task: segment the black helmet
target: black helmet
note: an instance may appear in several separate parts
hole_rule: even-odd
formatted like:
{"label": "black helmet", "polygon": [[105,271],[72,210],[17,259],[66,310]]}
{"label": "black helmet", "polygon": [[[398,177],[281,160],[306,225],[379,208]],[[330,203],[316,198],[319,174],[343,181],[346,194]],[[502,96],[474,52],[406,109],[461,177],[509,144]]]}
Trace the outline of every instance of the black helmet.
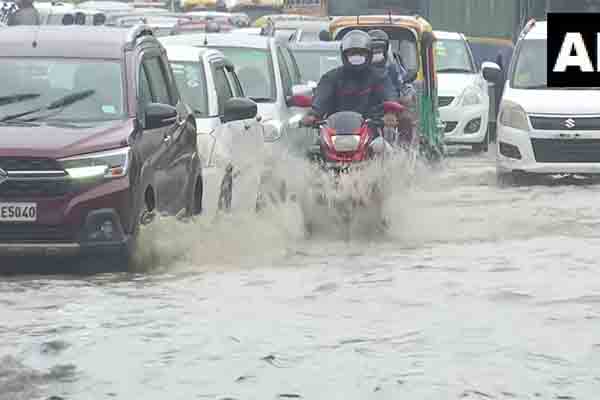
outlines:
{"label": "black helmet", "polygon": [[[384,31],[379,29],[375,29],[368,32],[369,36],[372,38],[373,44],[373,49],[374,55],[373,64],[379,64],[386,63],[388,59],[388,55],[390,43],[388,34]],[[377,54],[383,54],[383,58],[377,56]]]}
{"label": "black helmet", "polygon": [[359,30],[353,30],[345,35],[342,40],[340,45],[343,64],[346,69],[354,71],[359,71],[368,67],[371,63],[373,54],[372,49],[372,39],[366,32]]}

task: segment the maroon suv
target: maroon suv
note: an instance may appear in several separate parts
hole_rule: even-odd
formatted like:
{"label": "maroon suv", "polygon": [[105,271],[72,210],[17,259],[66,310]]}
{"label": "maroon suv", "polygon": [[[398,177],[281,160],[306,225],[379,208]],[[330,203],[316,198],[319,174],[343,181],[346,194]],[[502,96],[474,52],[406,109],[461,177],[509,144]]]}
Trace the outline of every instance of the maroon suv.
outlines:
{"label": "maroon suv", "polygon": [[148,28],[136,27],[131,29],[102,27],[64,26],[20,27],[3,28],[0,38],[0,192],[0,256],[41,255],[72,255],[98,252],[129,260],[140,225],[151,221],[155,212],[191,215],[201,213],[202,189],[201,164],[197,153],[195,121],[188,107],[182,103],[164,50]]}

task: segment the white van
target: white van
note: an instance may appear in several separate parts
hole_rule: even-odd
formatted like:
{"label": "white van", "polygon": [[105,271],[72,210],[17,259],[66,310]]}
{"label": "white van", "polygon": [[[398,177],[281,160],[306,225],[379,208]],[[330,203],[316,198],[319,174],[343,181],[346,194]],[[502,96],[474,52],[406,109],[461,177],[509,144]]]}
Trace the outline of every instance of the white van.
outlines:
{"label": "white van", "polygon": [[[600,88],[547,88],[547,25],[545,21],[537,21],[532,20],[524,28],[518,40],[508,73],[498,117],[498,128],[497,175],[501,183],[513,182],[517,177],[529,174],[548,175],[591,175],[600,173]],[[500,76],[498,67],[484,62],[483,73],[486,79],[493,82]]]}

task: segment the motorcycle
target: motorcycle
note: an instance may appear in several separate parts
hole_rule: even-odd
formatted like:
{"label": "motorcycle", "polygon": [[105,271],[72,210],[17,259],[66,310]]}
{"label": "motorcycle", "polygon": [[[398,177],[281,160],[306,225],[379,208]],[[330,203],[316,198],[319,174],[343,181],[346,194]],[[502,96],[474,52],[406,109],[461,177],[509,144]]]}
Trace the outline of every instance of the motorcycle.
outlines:
{"label": "motorcycle", "polygon": [[[368,174],[367,167],[375,167],[376,171],[389,150],[386,143],[376,129],[382,130],[377,121],[366,119],[359,113],[348,111],[333,113],[326,120],[316,121],[313,127],[317,129],[316,141],[308,152],[308,157],[315,167],[309,190],[305,193],[307,204],[311,204],[305,224],[306,230],[310,235],[313,231],[316,223],[331,222],[331,216],[334,224],[343,228],[347,238],[352,231],[352,226],[358,216],[370,216],[366,219],[376,223],[378,231],[386,225],[383,218],[384,186],[385,182],[380,173]],[[316,212],[318,207],[327,214]]]}

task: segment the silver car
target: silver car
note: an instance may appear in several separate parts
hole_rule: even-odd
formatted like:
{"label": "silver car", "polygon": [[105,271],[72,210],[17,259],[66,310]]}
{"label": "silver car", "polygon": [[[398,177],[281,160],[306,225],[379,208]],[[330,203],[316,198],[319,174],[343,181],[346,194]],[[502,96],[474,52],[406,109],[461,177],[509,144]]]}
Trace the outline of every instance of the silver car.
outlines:
{"label": "silver car", "polygon": [[300,152],[311,134],[307,129],[299,127],[299,123],[310,107],[312,88],[303,81],[294,56],[285,45],[270,37],[230,33],[196,34],[167,37],[161,39],[164,45],[177,44],[211,48],[219,50],[233,63],[246,95],[258,104],[258,115],[269,134],[265,138],[271,145],[266,147],[274,154],[282,148]]}

